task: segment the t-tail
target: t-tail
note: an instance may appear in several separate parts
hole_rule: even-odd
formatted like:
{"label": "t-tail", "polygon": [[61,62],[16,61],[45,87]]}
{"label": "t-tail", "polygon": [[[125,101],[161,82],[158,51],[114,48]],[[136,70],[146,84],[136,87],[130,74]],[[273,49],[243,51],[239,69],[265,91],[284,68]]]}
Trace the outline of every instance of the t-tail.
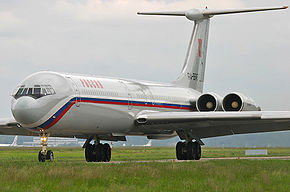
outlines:
{"label": "t-tail", "polygon": [[13,147],[17,146],[18,135],[17,137],[16,135],[11,145]]}
{"label": "t-tail", "polygon": [[242,13],[273,10],[286,9],[289,7],[287,5],[282,7],[260,8],[251,8],[235,9],[221,10],[199,9],[192,9],[187,11],[159,12],[139,12],[136,14],[145,15],[151,15],[174,16],[183,16],[192,21],[194,21],[194,26],[186,56],[184,65],[181,73],[177,80],[173,82],[175,84],[179,86],[191,88],[203,93],[203,88],[205,73],[206,58],[208,41],[209,31],[210,18],[216,15]]}

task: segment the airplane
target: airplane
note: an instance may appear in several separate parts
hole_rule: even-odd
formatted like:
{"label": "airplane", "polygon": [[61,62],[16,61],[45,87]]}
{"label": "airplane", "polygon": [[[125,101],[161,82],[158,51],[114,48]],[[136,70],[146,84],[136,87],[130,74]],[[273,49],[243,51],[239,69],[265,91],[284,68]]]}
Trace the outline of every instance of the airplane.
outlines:
{"label": "airplane", "polygon": [[149,140],[147,144],[146,144],[142,146],[148,147],[152,146],[152,140]]}
{"label": "airplane", "polygon": [[16,88],[12,95],[11,110],[14,118],[5,118],[0,120],[0,134],[21,135],[40,135],[42,147],[38,154],[38,160],[42,162],[48,160],[52,161],[54,157],[53,152],[47,149],[47,138],[51,135],[55,137],[73,137],[87,139],[83,146],[85,150],[85,158],[87,162],[107,162],[111,160],[111,149],[108,143],[103,144],[99,141],[126,141],[126,136],[145,136],[149,139],[168,139],[179,135],[180,141],[176,145],[176,159],[181,160],[199,160],[201,156],[201,145],[205,145],[201,139],[212,137],[239,134],[290,130],[290,111],[264,111],[249,97],[237,92],[232,92],[222,97],[215,93],[203,93],[210,18],[217,15],[287,9],[287,5],[282,7],[229,9],[225,10],[193,9],[186,11],[162,12],[139,12],[138,15],[153,15],[185,17],[194,23],[193,29],[188,48],[184,65],[178,78],[171,83],[157,83],[119,78],[115,78],[44,71],[32,74],[25,78]]}
{"label": "airplane", "polygon": [[16,135],[12,143],[10,144],[0,144],[0,147],[17,147],[18,145],[17,144],[18,136]]}
{"label": "airplane", "polygon": [[143,145],[131,145],[134,146],[138,146],[147,147],[151,147],[152,145],[152,140],[150,139],[147,144]]}

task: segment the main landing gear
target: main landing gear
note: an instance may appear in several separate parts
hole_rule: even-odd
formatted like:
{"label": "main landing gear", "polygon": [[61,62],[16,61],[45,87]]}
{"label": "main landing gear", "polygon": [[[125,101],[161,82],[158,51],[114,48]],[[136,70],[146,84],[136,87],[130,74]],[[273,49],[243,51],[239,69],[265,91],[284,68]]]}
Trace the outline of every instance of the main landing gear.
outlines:
{"label": "main landing gear", "polygon": [[109,162],[111,159],[111,149],[110,145],[106,143],[107,144],[102,144],[98,141],[99,142],[95,142],[95,144],[87,144],[85,148],[85,157],[87,162]]}
{"label": "main landing gear", "polygon": [[178,160],[199,160],[201,157],[201,147],[199,143],[190,141],[191,142],[178,142],[176,146],[176,156]]}
{"label": "main landing gear", "polygon": [[42,132],[40,133],[40,137],[42,148],[43,149],[39,151],[38,158],[39,162],[45,162],[45,160],[53,161],[54,159],[54,155],[52,151],[51,150],[47,150],[47,142],[49,134]]}

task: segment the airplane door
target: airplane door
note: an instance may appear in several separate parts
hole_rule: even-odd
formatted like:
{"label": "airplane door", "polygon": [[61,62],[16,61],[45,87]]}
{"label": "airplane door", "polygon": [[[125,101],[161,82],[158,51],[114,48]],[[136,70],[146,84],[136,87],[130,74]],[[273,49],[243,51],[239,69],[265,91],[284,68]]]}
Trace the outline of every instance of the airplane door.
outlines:
{"label": "airplane door", "polygon": [[146,105],[150,105],[151,107],[155,105],[155,100],[153,95],[149,88],[146,88],[142,89],[142,91],[144,95],[146,98]]}
{"label": "airplane door", "polygon": [[132,95],[131,95],[127,86],[124,82],[120,81],[119,81],[123,88],[124,88],[127,95],[128,103],[128,110],[131,110],[132,108]]}
{"label": "airplane door", "polygon": [[74,93],[76,98],[75,102],[76,100],[75,106],[78,107],[80,106],[80,98],[81,100],[80,96],[80,92],[78,87],[76,83],[71,77],[67,77],[72,83],[74,91]]}
{"label": "airplane door", "polygon": [[132,96],[128,91],[128,110],[131,110],[133,108],[132,101]]}

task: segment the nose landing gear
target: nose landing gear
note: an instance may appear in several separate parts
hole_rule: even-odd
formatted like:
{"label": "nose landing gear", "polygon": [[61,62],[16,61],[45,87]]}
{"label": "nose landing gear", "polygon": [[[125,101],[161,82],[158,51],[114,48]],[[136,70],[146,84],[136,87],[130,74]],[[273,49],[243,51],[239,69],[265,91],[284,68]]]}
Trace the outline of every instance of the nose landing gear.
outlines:
{"label": "nose landing gear", "polygon": [[53,161],[54,159],[54,155],[52,151],[51,150],[47,150],[47,142],[49,134],[42,132],[40,133],[40,137],[42,148],[43,149],[39,151],[38,158],[39,162],[45,162],[45,160]]}

